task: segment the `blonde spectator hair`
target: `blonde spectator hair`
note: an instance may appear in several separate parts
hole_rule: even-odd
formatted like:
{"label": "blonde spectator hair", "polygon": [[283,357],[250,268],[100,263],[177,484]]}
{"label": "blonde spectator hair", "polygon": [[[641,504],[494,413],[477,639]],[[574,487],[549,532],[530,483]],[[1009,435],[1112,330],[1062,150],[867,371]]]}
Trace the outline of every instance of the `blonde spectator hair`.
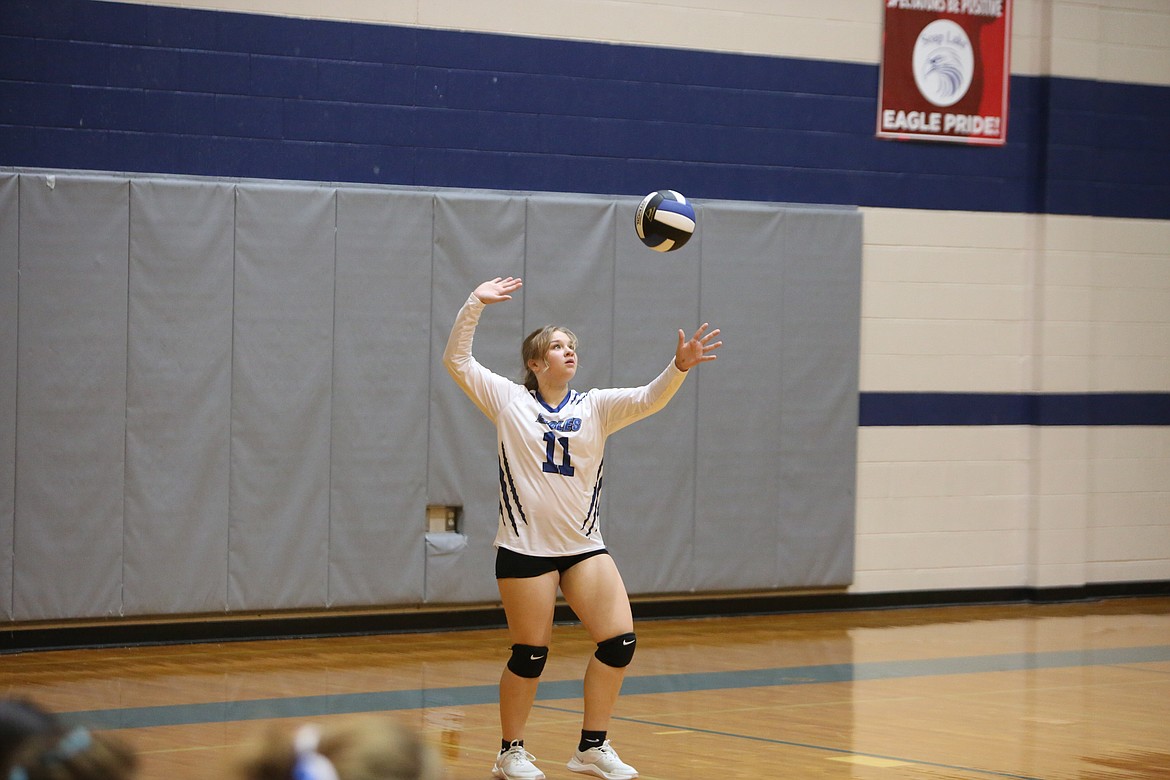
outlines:
{"label": "blonde spectator hair", "polygon": [[443,780],[445,776],[437,753],[413,732],[387,717],[370,715],[353,717],[320,725],[304,725],[294,729],[277,725],[267,729],[241,751],[234,762],[231,777],[241,780],[291,780],[294,776],[315,780]]}

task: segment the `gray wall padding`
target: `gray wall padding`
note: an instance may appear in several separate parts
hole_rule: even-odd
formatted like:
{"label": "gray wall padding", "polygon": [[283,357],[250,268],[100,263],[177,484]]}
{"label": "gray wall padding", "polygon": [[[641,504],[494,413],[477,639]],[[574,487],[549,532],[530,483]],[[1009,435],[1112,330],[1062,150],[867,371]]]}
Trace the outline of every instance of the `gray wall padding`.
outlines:
{"label": "gray wall padding", "polygon": [[[519,379],[519,344],[526,332],[550,322],[570,327],[581,339],[578,387],[642,385],[671,360],[679,328],[689,333],[705,319],[722,328],[726,345],[716,362],[698,368],[665,410],[614,435],[606,458],[604,529],[632,594],[846,585],[852,579],[861,232],[858,210],[728,202],[697,203],[700,229],[686,248],[663,256],[641,246],[632,229],[634,198],[390,188],[19,171],[0,175],[0,543],[0,615],[9,620],[496,601],[492,569],[498,486],[493,428],[447,375],[439,359],[455,313],[476,283],[496,275],[523,275],[526,285],[513,301],[487,308],[475,343],[476,358],[497,372]],[[428,503],[462,507],[462,537],[425,533]]]}
{"label": "gray wall padding", "polygon": [[12,620],[12,554],[14,540],[16,423],[17,375],[18,205],[18,181],[15,176],[0,176],[0,619]]}
{"label": "gray wall padding", "polygon": [[335,259],[335,191],[325,188],[240,185],[236,194],[236,245],[231,422],[231,457],[228,589],[228,609],[306,607],[328,603],[329,502]]}
{"label": "gray wall padding", "polygon": [[332,604],[421,603],[426,563],[422,533],[427,495],[427,463],[430,375],[428,320],[430,307],[433,199],[429,193],[408,193],[371,190],[343,190],[338,193],[338,228],[334,335],[329,557],[329,591]]}
{"label": "gray wall padding", "polygon": [[18,620],[111,615],[122,612],[127,365],[129,182],[124,179],[34,176],[22,178],[19,195],[18,386],[14,540],[13,545],[13,617]]}
{"label": "gray wall padding", "polygon": [[226,602],[228,568],[234,242],[235,190],[228,184],[210,184],[194,188],[184,182],[143,180],[130,182],[130,260],[126,430],[125,611],[132,614],[222,611]]}

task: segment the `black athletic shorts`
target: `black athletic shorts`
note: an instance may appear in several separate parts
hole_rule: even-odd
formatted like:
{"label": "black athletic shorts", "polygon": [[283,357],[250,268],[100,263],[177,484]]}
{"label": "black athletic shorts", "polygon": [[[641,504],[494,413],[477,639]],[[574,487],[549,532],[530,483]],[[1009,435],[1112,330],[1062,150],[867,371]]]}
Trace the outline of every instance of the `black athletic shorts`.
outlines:
{"label": "black athletic shorts", "polygon": [[498,547],[495,568],[496,579],[511,578],[527,578],[536,577],[552,571],[563,573],[568,569],[584,560],[597,555],[608,554],[608,550],[603,548],[569,556],[532,556],[519,553],[503,547]]}

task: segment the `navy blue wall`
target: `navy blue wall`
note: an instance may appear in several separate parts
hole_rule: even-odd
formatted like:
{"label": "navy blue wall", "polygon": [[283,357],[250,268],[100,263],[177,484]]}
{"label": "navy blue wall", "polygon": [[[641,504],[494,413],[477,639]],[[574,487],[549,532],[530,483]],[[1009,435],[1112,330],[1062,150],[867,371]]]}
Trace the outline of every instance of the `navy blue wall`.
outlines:
{"label": "navy blue wall", "polygon": [[411,185],[633,194],[668,185],[694,197],[962,210],[1170,218],[1170,89],[1054,78],[1012,77],[1008,145],[998,148],[876,140],[877,66],[318,21],[77,0],[0,0],[0,165]]}
{"label": "navy blue wall", "polygon": [[860,395],[859,422],[860,426],[952,426],[997,425],[1065,426],[1170,426],[1170,393],[1059,393],[1037,394],[993,393],[867,392]]}

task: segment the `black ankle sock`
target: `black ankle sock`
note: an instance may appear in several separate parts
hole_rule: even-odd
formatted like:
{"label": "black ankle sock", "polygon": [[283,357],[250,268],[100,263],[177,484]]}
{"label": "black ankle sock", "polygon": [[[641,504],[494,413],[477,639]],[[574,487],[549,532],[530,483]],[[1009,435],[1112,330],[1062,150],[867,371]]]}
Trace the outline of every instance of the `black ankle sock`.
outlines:
{"label": "black ankle sock", "polygon": [[513,746],[518,746],[523,747],[524,743],[523,739],[517,740],[511,742],[505,739],[502,739],[501,744],[501,752],[506,751]]}
{"label": "black ankle sock", "polygon": [[602,746],[606,738],[607,731],[595,731],[581,730],[581,739],[578,748],[579,751],[584,751],[591,748],[597,748]]}

